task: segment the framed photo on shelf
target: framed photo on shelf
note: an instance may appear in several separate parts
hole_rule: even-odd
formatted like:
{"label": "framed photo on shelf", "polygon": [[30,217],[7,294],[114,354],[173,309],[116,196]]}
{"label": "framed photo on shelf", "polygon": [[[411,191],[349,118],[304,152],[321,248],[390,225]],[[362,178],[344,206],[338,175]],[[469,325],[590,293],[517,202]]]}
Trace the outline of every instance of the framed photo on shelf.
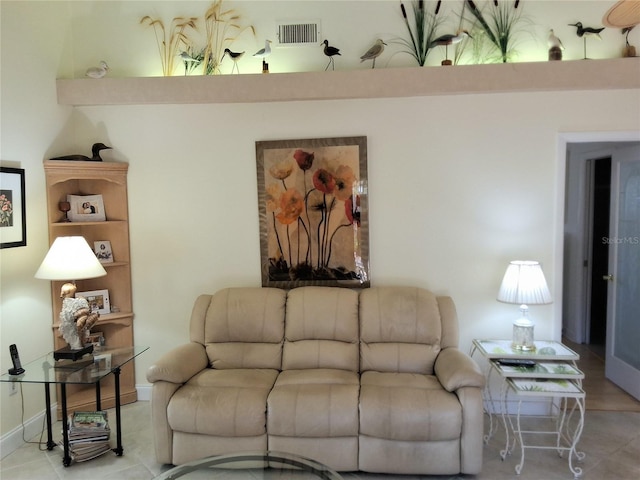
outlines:
{"label": "framed photo on shelf", "polygon": [[68,217],[71,222],[84,222],[105,221],[106,217],[103,199],[102,195],[67,195],[67,201],[70,205],[70,209],[67,214]]}
{"label": "framed photo on shelf", "polygon": [[101,240],[94,242],[94,251],[100,263],[113,263],[114,259],[110,242],[111,241]]}
{"label": "framed photo on shelf", "polygon": [[105,341],[103,332],[91,332],[87,337],[87,344],[93,345],[95,351],[100,351],[103,346],[105,345]]}
{"label": "framed photo on shelf", "polygon": [[25,170],[16,168],[0,167],[0,248],[8,248],[26,246],[26,217],[25,184]]}
{"label": "framed photo on shelf", "polygon": [[75,297],[82,297],[86,298],[88,302],[92,312],[96,312],[100,314],[107,314],[111,313],[109,294],[108,290],[104,289],[105,290],[98,290],[81,292],[77,292]]}
{"label": "framed photo on shelf", "polygon": [[369,239],[367,169],[367,137],[359,136],[315,139],[256,141],[256,152],[260,234],[262,285],[285,288],[308,285],[366,288],[370,284],[369,261]]}

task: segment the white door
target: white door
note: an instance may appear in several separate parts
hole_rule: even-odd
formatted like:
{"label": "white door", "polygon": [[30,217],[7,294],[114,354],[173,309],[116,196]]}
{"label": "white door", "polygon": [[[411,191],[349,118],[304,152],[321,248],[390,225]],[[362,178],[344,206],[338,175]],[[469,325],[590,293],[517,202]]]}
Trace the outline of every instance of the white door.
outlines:
{"label": "white door", "polygon": [[618,148],[612,155],[611,220],[610,237],[601,239],[610,245],[609,256],[609,275],[603,279],[609,282],[608,297],[605,376],[640,401],[640,146]]}

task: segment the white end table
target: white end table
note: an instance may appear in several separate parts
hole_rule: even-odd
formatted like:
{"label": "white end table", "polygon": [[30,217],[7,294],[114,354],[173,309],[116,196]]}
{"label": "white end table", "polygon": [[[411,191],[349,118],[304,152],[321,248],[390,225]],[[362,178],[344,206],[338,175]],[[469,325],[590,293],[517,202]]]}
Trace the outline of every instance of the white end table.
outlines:
{"label": "white end table", "polygon": [[[520,444],[521,456],[520,462],[515,468],[517,474],[521,473],[524,463],[526,449],[554,449],[561,456],[567,450],[569,468],[576,478],[582,475],[582,469],[573,465],[574,458],[581,462],[586,455],[576,449],[584,424],[585,394],[582,388],[583,373],[576,366],[579,355],[561,343],[552,341],[535,341],[536,350],[526,352],[512,349],[510,340],[485,340],[475,339],[472,345],[470,356],[477,351],[488,360],[487,386],[484,393],[485,399],[485,407],[490,417],[490,432],[484,437],[487,442],[495,430],[491,411],[499,412],[506,434],[505,449],[500,452],[503,459],[512,452],[516,441]],[[529,397],[548,397],[553,407],[558,400],[555,430],[550,431],[532,430],[523,430],[521,423],[521,403]],[[500,397],[497,403],[492,396],[489,379],[494,371],[503,379]],[[515,425],[508,413],[506,400],[509,389],[515,394],[518,404]],[[509,366],[500,363],[501,359],[510,360],[519,359],[535,361],[535,367]],[[547,435],[555,436],[555,445],[535,444],[535,439]],[[513,446],[510,438],[510,431],[514,435]]]}

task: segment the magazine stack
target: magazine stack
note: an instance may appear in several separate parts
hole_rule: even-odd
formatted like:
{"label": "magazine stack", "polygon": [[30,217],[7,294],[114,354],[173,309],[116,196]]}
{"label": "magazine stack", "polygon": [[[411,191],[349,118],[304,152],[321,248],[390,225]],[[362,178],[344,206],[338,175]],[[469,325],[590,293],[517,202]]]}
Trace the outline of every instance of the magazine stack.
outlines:
{"label": "magazine stack", "polygon": [[73,461],[78,462],[86,461],[101,455],[111,450],[109,440],[110,430],[106,411],[77,411],[69,416],[68,437],[70,454]]}

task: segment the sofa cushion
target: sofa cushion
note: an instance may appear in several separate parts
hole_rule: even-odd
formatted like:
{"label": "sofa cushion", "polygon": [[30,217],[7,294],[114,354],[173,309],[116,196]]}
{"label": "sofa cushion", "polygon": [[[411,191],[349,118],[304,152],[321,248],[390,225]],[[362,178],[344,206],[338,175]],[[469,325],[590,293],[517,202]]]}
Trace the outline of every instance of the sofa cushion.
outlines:
{"label": "sofa cushion", "polygon": [[371,370],[385,372],[408,372],[421,373],[429,375],[433,374],[434,362],[441,348],[442,322],[438,302],[434,294],[424,289],[407,287],[383,287],[363,290],[360,295],[361,371]]}
{"label": "sofa cushion", "polygon": [[191,339],[205,345],[211,366],[217,369],[240,368],[262,368],[281,369],[282,345],[284,334],[286,291],[274,288],[246,288],[229,288],[221,290],[213,295],[204,295],[198,298],[192,314],[191,325]]}
{"label": "sofa cushion", "polygon": [[257,369],[247,369],[225,370],[205,369],[187,382],[182,388],[178,389],[169,402],[167,410],[168,421],[172,429],[178,431],[210,435],[235,437],[240,436],[253,436],[265,434],[267,397],[278,375],[277,370]]}
{"label": "sofa cushion", "polygon": [[315,368],[333,368],[358,372],[359,362],[358,291],[334,287],[299,287],[288,292],[286,311],[285,341],[283,349],[283,370]]}
{"label": "sofa cushion", "polygon": [[358,435],[358,414],[359,378],[356,373],[342,370],[323,369],[285,370],[279,375],[275,385],[268,398],[268,432],[270,436],[307,437],[341,437]]}
{"label": "sofa cushion", "polygon": [[366,372],[361,375],[360,409],[360,434],[372,437],[403,441],[440,441],[457,439],[461,436],[462,422],[461,406],[455,394],[445,391],[434,376],[408,373]]}

